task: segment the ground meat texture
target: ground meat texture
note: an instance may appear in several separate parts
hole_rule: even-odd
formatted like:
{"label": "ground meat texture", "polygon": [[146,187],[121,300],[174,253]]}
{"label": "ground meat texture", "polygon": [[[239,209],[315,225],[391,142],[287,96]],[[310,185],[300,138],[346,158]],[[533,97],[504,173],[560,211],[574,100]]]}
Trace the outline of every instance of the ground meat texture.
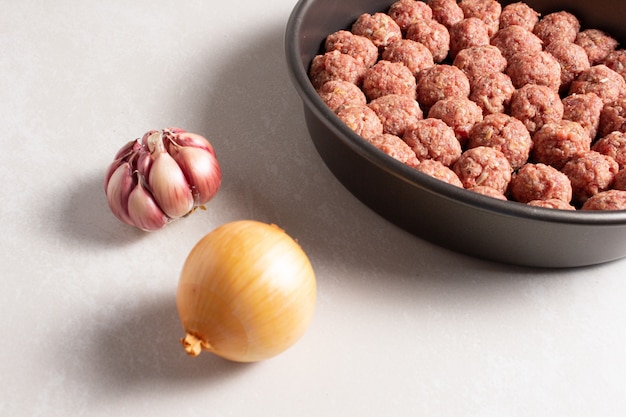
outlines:
{"label": "ground meat texture", "polygon": [[562,99],[564,110],[563,119],[578,122],[587,132],[592,139],[597,136],[600,120],[600,115],[603,108],[603,102],[595,93],[588,93],[586,94],[577,94],[566,97]]}
{"label": "ground meat texture", "polygon": [[527,30],[521,26],[510,26],[499,30],[491,39],[490,43],[498,48],[507,60],[519,52],[524,52],[541,51],[543,47],[542,41],[535,35],[531,31]]}
{"label": "ground meat texture", "polygon": [[523,122],[526,127],[532,135],[545,124],[557,122],[562,119],[564,110],[562,101],[557,92],[545,86],[532,84],[528,84],[523,87],[515,91],[511,99],[510,108],[510,115]]}
{"label": "ground meat texture", "polygon": [[577,78],[582,72],[590,68],[589,60],[585,51],[581,46],[565,41],[554,41],[546,47],[545,51],[549,53],[557,60],[560,65],[561,71],[561,85],[560,92],[566,92],[570,88],[571,82]]}
{"label": "ground meat texture", "polygon": [[488,29],[489,38],[499,30],[499,21],[502,10],[501,4],[495,0],[461,0],[459,4],[464,13],[465,18],[477,18],[484,22]]}
{"label": "ground meat texture", "polygon": [[419,163],[414,153],[408,145],[400,138],[391,134],[380,134],[367,138],[366,140],[384,153],[405,164],[412,167],[416,167]]}
{"label": "ground meat texture", "polygon": [[507,200],[507,198],[504,194],[499,191],[494,189],[494,188],[487,186],[476,186],[474,187],[468,189],[468,190],[482,195],[494,198],[505,201]]}
{"label": "ground meat texture", "polygon": [[572,211],[577,209],[570,204],[562,200],[558,199],[548,199],[546,200],[534,200],[527,203],[527,205],[531,206],[552,209],[556,209]]}
{"label": "ground meat texture", "polygon": [[393,94],[380,97],[370,102],[369,106],[379,117],[383,125],[383,132],[401,137],[407,129],[413,129],[419,120],[423,119],[423,113],[417,102],[413,99],[403,95],[398,95]]}
{"label": "ground meat texture", "polygon": [[377,48],[382,49],[390,43],[402,38],[402,31],[396,22],[389,16],[385,13],[379,12],[380,13],[368,14],[366,13],[359,16],[352,26],[351,31],[353,34],[363,36],[371,40]]}
{"label": "ground meat texture", "polygon": [[422,1],[412,0],[399,0],[390,5],[387,13],[398,25],[403,32],[405,32],[411,24],[420,19],[433,19],[433,14],[431,9],[427,4]]}
{"label": "ground meat texture", "polygon": [[603,62],[604,65],[626,78],[626,50],[620,49],[611,52],[606,58]]}
{"label": "ground meat texture", "polygon": [[375,64],[378,59],[378,49],[371,40],[365,37],[357,35],[345,30],[341,30],[328,35],[325,41],[325,48],[326,52],[336,50],[344,54],[350,55],[358,59],[362,60],[366,67],[370,67]]}
{"label": "ground meat texture", "polygon": [[505,6],[502,10],[499,21],[499,25],[500,29],[515,25],[523,27],[527,30],[532,31],[539,20],[540,14],[524,2],[516,2]]}
{"label": "ground meat texture", "polygon": [[626,168],[626,133],[615,131],[601,138],[592,145],[592,150],[611,157],[616,161],[621,169]]}
{"label": "ground meat texture", "polygon": [[327,82],[333,80],[341,80],[350,82],[359,85],[362,83],[365,72],[367,68],[363,62],[349,55],[340,53],[336,51],[327,52],[322,55],[315,56],[312,61],[309,72],[309,76],[314,88],[318,89]]}
{"label": "ground meat texture", "polygon": [[470,131],[472,127],[483,119],[482,110],[478,105],[467,98],[463,97],[448,97],[437,102],[431,107],[428,113],[428,117],[439,119],[443,121],[454,130],[457,139],[463,146],[466,142]]}
{"label": "ground meat texture", "polygon": [[450,57],[454,59],[459,52],[465,49],[477,46],[489,45],[490,41],[489,31],[487,26],[481,19],[471,17],[473,18],[467,18],[456,24],[449,29],[450,37]]}
{"label": "ground meat texture", "polygon": [[607,58],[608,55],[618,46],[618,42],[614,38],[602,31],[597,29],[587,29],[578,33],[576,38],[575,43],[583,48],[587,54],[591,65],[595,65],[600,63]]}
{"label": "ground meat texture", "polygon": [[463,184],[455,172],[451,169],[440,162],[436,160],[424,160],[419,163],[416,168],[419,171],[430,176],[447,183],[458,187],[463,188]]}
{"label": "ground meat texture", "polygon": [[432,11],[433,19],[445,26],[447,29],[464,19],[464,13],[458,4],[456,0],[427,0],[427,3]]}
{"label": "ground meat texture", "polygon": [[626,99],[620,99],[616,101],[605,105],[602,109],[600,115],[600,119],[598,133],[600,137],[606,136],[613,132],[626,132]]}
{"label": "ground meat texture", "polygon": [[420,73],[416,88],[417,98],[422,108],[427,109],[434,105],[436,102],[449,97],[469,97],[470,91],[470,85],[467,76],[458,68],[452,65],[438,64],[430,68],[424,70]]}
{"label": "ground meat texture", "polygon": [[505,193],[511,179],[512,169],[507,159],[502,152],[494,148],[486,147],[476,147],[465,151],[453,166],[453,170],[457,175],[465,188],[472,188],[478,186],[487,186],[493,188],[501,193]]}
{"label": "ground meat texture", "polygon": [[338,108],[336,112],[337,116],[351,129],[360,136],[366,139],[379,135],[383,133],[383,125],[376,113],[366,105],[362,104],[347,104]]}
{"label": "ground meat texture", "polygon": [[561,84],[561,67],[559,63],[550,53],[543,51],[535,51],[531,52],[520,52],[511,57],[508,62],[508,66],[506,72],[510,77],[515,87],[520,88],[527,84],[533,84],[544,85],[558,92]]}
{"label": "ground meat texture", "polygon": [[464,49],[458,52],[454,59],[453,64],[464,72],[472,84],[473,79],[486,74],[494,72],[504,72],[507,66],[507,61],[497,47],[490,45],[484,45]]}
{"label": "ground meat texture", "polygon": [[543,41],[544,45],[549,45],[552,41],[561,40],[570,42],[574,42],[581,26],[579,20],[571,13],[565,11],[561,11],[545,15],[534,27],[533,32]]}
{"label": "ground meat texture", "polygon": [[462,151],[461,145],[455,136],[454,130],[441,120],[437,119],[428,118],[419,121],[413,129],[408,129],[402,138],[412,149],[416,156],[420,161],[429,160],[435,160],[446,166],[450,166],[454,164],[461,155]]}
{"label": "ground meat texture", "polygon": [[572,82],[569,90],[569,94],[595,93],[602,99],[605,105],[613,102],[626,94],[626,82],[623,77],[603,64],[599,64],[591,67],[581,73],[577,79]]}
{"label": "ground meat texture", "polygon": [[509,193],[514,200],[523,203],[540,200],[551,200],[555,199],[568,203],[572,200],[572,187],[569,179],[566,175],[550,165],[539,163],[535,164],[529,163],[522,166],[512,177],[509,189]]}
{"label": "ground meat texture", "polygon": [[382,96],[390,94],[396,94],[405,95],[413,99],[416,99],[416,80],[410,69],[401,63],[380,60],[372,67],[367,69],[363,78],[362,88],[369,101],[374,100]]}
{"label": "ground meat texture", "polygon": [[426,46],[418,42],[408,39],[403,39],[392,43],[385,48],[381,56],[385,60],[393,62],[399,62],[404,64],[410,69],[414,76],[416,76],[424,69],[434,66],[434,60],[431,52]]}
{"label": "ground meat texture", "polygon": [[364,92],[357,86],[350,82],[337,80],[327,82],[317,90],[320,97],[329,108],[334,112],[342,105],[351,103],[360,104],[366,104],[367,101]]}
{"label": "ground meat texture", "polygon": [[600,192],[605,191],[611,188],[616,174],[619,170],[617,162],[612,158],[594,151],[589,151],[581,155],[570,160],[563,166],[562,171],[571,181],[573,192],[573,199],[579,203],[583,203],[590,197]]}
{"label": "ground meat texture", "polygon": [[615,210],[626,210],[626,191],[618,190],[609,190],[597,194],[588,199],[582,206],[582,210],[608,211]]}
{"label": "ground meat texture", "polygon": [[442,62],[448,55],[450,47],[450,35],[447,28],[433,19],[421,19],[410,25],[407,30],[406,34],[406,38],[423,44],[430,50],[436,63]]}
{"label": "ground meat texture", "polygon": [[613,189],[626,191],[626,169],[622,168],[615,176],[613,185]]}
{"label": "ground meat texture", "polygon": [[559,122],[546,124],[532,136],[533,144],[533,148],[531,156],[534,161],[550,165],[560,169],[570,160],[581,155],[590,150],[591,139],[581,125],[576,122],[565,120]]}
{"label": "ground meat texture", "polygon": [[523,166],[528,160],[533,144],[530,134],[522,122],[509,115],[501,113],[497,113],[485,116],[483,120],[474,125],[469,134],[467,144],[468,149],[484,146],[494,148],[502,152],[509,162],[513,170],[516,170]]}
{"label": "ground meat texture", "polygon": [[498,113],[503,113],[508,111],[510,101],[516,90],[509,76],[503,73],[497,72],[492,72],[471,80],[471,92],[469,98],[474,102],[482,109],[483,115]]}

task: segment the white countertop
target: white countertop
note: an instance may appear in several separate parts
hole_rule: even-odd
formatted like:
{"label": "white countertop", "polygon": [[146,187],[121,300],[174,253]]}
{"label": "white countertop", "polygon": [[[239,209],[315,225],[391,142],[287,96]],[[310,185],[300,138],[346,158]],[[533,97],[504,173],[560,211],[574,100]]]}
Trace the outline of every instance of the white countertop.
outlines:
{"label": "white countertop", "polygon": [[[5,1],[0,18],[0,82],[1,168],[0,319],[0,416],[8,416],[532,416],[623,416],[626,412],[626,260],[588,268],[568,270],[538,270],[494,264],[447,251],[399,230],[364,207],[335,180],[315,151],[305,127],[301,103],[289,79],[283,53],[284,27],[296,0],[219,2],[167,0],[58,1]],[[309,255],[317,273],[319,294],[315,318],[307,333],[292,349],[270,360],[252,365],[233,364],[206,353],[195,359],[185,355],[177,340],[183,335],[174,300],[179,271],[189,250],[203,235],[224,222],[245,218],[277,223],[298,239]],[[149,235],[117,222],[106,205],[102,175],[119,147],[147,131],[175,125],[207,136],[215,146],[224,174],[223,188],[205,210]]]}

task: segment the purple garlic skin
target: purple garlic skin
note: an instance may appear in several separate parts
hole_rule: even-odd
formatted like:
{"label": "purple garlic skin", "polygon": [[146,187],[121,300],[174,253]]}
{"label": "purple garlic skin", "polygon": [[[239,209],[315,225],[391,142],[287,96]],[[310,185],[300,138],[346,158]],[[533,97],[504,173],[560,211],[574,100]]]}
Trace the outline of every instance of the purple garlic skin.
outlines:
{"label": "purple garlic skin", "polygon": [[179,128],[168,128],[160,131],[154,130],[145,133],[143,137],[126,143],[116,154],[106,173],[104,185],[108,203],[113,213],[120,221],[146,231],[158,230],[174,220],[188,215],[198,207],[202,207],[216,195],[221,185],[221,170],[213,148],[209,141],[201,135],[191,133]]}

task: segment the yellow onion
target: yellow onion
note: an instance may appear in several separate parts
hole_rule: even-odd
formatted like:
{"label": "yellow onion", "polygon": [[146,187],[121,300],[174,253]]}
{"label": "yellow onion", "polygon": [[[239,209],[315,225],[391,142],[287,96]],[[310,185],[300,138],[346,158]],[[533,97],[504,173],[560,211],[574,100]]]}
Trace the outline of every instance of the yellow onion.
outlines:
{"label": "yellow onion", "polygon": [[299,244],[277,226],[249,220],[243,220],[224,224],[203,237],[190,252],[184,264],[178,286],[176,300],[178,312],[186,335],[181,341],[186,352],[195,357],[204,349],[226,359],[239,362],[253,362],[270,358],[288,349],[304,334],[313,316],[316,297],[316,279],[311,263]]}

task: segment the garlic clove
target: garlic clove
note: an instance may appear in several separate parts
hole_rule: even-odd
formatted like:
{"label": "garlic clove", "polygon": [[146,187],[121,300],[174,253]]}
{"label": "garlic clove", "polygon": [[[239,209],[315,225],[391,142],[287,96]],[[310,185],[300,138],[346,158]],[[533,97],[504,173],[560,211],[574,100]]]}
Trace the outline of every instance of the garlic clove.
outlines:
{"label": "garlic clove", "polygon": [[152,231],[160,229],[170,221],[158,206],[152,197],[145,188],[141,179],[128,197],[128,208],[129,216],[132,220],[134,225],[139,228],[146,231]]}
{"label": "garlic clove", "polygon": [[155,157],[149,172],[148,181],[148,185],[157,204],[168,217],[175,219],[183,216],[189,213],[194,207],[194,199],[189,185],[182,171],[174,159],[166,152],[159,152]]}
{"label": "garlic clove", "polygon": [[123,222],[130,225],[134,225],[133,221],[130,217],[128,211],[128,197],[133,189],[134,185],[134,181],[132,177],[131,167],[128,162],[123,162],[114,170],[106,184],[106,194],[109,205],[114,215]]}
{"label": "garlic clove", "polygon": [[171,141],[178,146],[191,147],[203,149],[215,156],[215,152],[213,146],[209,143],[207,139],[200,135],[194,133],[183,131],[179,129],[170,130],[175,131],[176,135],[171,136]]}
{"label": "garlic clove", "polygon": [[191,187],[194,199],[196,205],[203,205],[209,202],[217,193],[221,184],[221,171],[218,162],[213,153],[208,152],[204,149],[190,146],[173,146],[170,151],[172,156],[180,168]]}

